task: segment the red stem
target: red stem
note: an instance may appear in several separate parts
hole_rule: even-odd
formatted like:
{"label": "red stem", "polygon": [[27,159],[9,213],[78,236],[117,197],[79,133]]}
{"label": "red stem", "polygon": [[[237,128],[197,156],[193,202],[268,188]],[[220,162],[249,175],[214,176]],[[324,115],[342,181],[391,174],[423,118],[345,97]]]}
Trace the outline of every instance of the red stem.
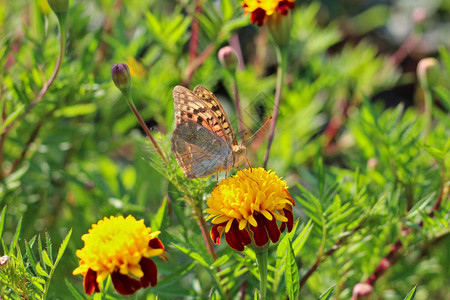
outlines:
{"label": "red stem", "polygon": [[299,289],[301,290],[304,285],[309,278],[317,269],[320,263],[330,256],[336,251],[340,248],[341,244],[342,246],[346,240],[362,228],[362,223],[361,223],[353,229],[349,234],[342,237],[322,256],[318,256],[315,263],[314,264],[301,279]]}
{"label": "red stem", "polygon": [[197,209],[195,213],[196,214],[198,222],[199,223],[203,238],[208,251],[211,256],[214,260],[217,260],[217,254],[216,254],[212,240],[209,235],[209,232],[207,228],[206,223],[201,212],[197,212]]}
{"label": "red stem", "polygon": [[29,138],[24,147],[20,155],[14,162],[12,166],[7,175],[13,173],[17,168],[23,160],[28,152],[30,145],[34,142],[37,137],[40,130],[41,129],[44,122],[48,117],[48,115],[45,119],[41,119],[37,124]]}
{"label": "red stem", "polygon": [[189,64],[186,70],[185,80],[184,78],[183,83],[184,85],[188,85],[192,78],[194,73],[204,62],[211,54],[214,50],[215,49],[214,44],[209,44],[202,53]]}
{"label": "red stem", "polygon": [[191,26],[191,36],[189,48],[189,63],[190,63],[196,58],[197,54],[198,45],[199,29],[199,22],[197,18],[195,17],[196,15],[201,13],[202,9],[200,3],[199,5],[199,1],[195,1],[197,2],[195,8],[193,20]]}
{"label": "red stem", "polygon": [[[387,255],[383,257],[373,273],[369,277],[366,281],[367,284],[373,286],[380,277],[391,267],[398,261],[399,257],[399,252],[403,250],[403,245],[400,239],[397,239]],[[445,189],[445,184],[446,180],[445,175],[445,167],[443,167],[441,173],[441,182],[440,193],[437,201],[432,210],[428,215],[430,217],[434,217],[434,212],[440,208],[444,194],[448,195]],[[409,228],[403,231],[403,235],[405,236],[411,233],[413,229]],[[423,219],[419,224],[420,227],[423,227]]]}

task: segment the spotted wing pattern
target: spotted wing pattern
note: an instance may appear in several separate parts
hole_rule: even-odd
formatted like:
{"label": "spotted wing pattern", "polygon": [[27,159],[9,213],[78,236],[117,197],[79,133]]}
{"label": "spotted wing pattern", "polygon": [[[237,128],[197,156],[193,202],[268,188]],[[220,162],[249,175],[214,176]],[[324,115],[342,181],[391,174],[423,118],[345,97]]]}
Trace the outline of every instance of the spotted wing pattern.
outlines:
{"label": "spotted wing pattern", "polygon": [[192,92],[196,95],[206,103],[217,116],[221,122],[224,132],[228,138],[226,139],[234,145],[238,145],[237,144],[236,136],[231,125],[231,123],[225,111],[220,103],[213,93],[201,85],[197,85]]}
{"label": "spotted wing pattern", "polygon": [[175,129],[172,136],[172,150],[178,163],[185,173],[188,178],[206,177],[221,171],[222,163],[228,156],[231,151],[231,149],[223,139],[216,134],[202,126],[191,121],[183,121]]}
{"label": "spotted wing pattern", "polygon": [[176,113],[175,116],[177,125],[184,121],[189,120],[201,125],[207,129],[215,133],[225,140],[230,145],[237,145],[236,137],[229,120],[223,108],[215,96],[208,90],[204,87],[198,85],[194,88],[194,92],[192,92],[186,88],[181,86],[176,86],[173,91],[174,105]]}

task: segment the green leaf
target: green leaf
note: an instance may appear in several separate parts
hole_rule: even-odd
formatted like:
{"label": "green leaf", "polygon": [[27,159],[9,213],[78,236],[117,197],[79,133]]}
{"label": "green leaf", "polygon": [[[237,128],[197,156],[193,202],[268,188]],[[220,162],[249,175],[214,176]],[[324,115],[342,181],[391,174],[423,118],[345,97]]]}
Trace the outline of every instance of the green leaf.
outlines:
{"label": "green leaf", "polygon": [[293,246],[294,251],[294,255],[297,256],[305,244],[308,239],[309,236],[314,225],[312,222],[312,220],[311,218],[308,222],[297,237],[292,244]]}
{"label": "green leaf", "polygon": [[25,239],[25,248],[28,259],[31,265],[35,272],[36,270],[36,266],[37,262],[35,257],[33,253],[31,248],[30,243],[28,243]]}
{"label": "green leaf", "polygon": [[4,132],[2,131],[12,122],[17,118],[20,113],[24,110],[25,106],[26,105],[20,105],[14,112],[10,114],[7,118],[0,126],[0,132]]}
{"label": "green leaf", "polygon": [[51,261],[53,261],[52,252],[53,254],[52,247],[51,238],[49,232],[48,234],[48,230],[45,230],[44,234],[46,239],[46,244],[48,252],[49,253],[47,253]]}
{"label": "green leaf", "polygon": [[84,300],[89,299],[85,294],[81,292],[73,285],[70,282],[67,278],[65,278],[65,282],[69,290],[74,298],[74,299],[79,300]]}
{"label": "green leaf", "polygon": [[[38,252],[40,257],[40,261],[44,261],[42,253],[44,251],[42,245],[41,237],[42,236],[38,235]],[[42,266],[41,264],[41,268],[46,271],[47,269],[47,267],[45,263]]]}
{"label": "green leaf", "polygon": [[180,280],[185,276],[189,274],[189,272],[198,264],[195,262],[193,262],[188,265],[184,265],[174,271],[173,272],[172,274],[165,276],[163,280],[159,281],[158,282],[158,288],[160,288],[164,286],[170,286],[171,284]]}
{"label": "green leaf", "polygon": [[209,265],[203,257],[199,254],[198,253],[191,250],[183,247],[179,245],[172,243],[174,246],[184,253],[188,255],[193,259],[198,262],[205,267],[209,268]]}
{"label": "green leaf", "polygon": [[38,274],[45,277],[49,277],[49,276],[45,270],[44,272],[44,270],[39,262],[38,262],[36,266],[36,270]]}
{"label": "green leaf", "polygon": [[62,242],[58,250],[58,253],[57,257],[55,261],[55,266],[58,264],[64,253],[66,249],[70,239],[72,233],[72,229],[70,229],[70,230]]}
{"label": "green leaf", "polygon": [[43,250],[42,254],[44,263],[48,266],[52,268],[54,267],[54,266],[46,250]]}
{"label": "green leaf", "polygon": [[226,20],[228,20],[232,18],[234,10],[233,6],[231,2],[231,0],[222,0],[221,3],[221,7],[223,15],[223,19]]}
{"label": "green leaf", "polygon": [[287,250],[287,254],[285,272],[285,278],[286,288],[289,299],[293,300],[299,298],[299,276],[297,264],[295,258],[294,251],[293,251],[291,242],[289,239]]}
{"label": "green leaf", "polygon": [[65,117],[69,118],[87,115],[93,113],[97,111],[97,105],[93,103],[89,103],[85,104],[79,104],[68,106],[63,107],[55,111],[54,116],[57,117]]}
{"label": "green leaf", "polygon": [[404,299],[405,300],[412,300],[416,297],[415,296],[417,285],[414,286],[414,287]]}
{"label": "green leaf", "polygon": [[151,223],[151,225],[152,231],[156,231],[164,229],[165,226],[164,225],[166,221],[167,217],[167,198],[164,198],[155,216],[153,216]]}
{"label": "green leaf", "polygon": [[2,210],[1,216],[0,219],[0,240],[1,238],[2,240],[4,227],[6,215],[6,206],[4,206]]}
{"label": "green leaf", "polygon": [[218,267],[222,265],[227,262],[230,258],[230,256],[225,254],[223,255],[222,255],[210,266],[214,268],[217,267]]}
{"label": "green leaf", "polygon": [[328,300],[330,299],[335,286],[334,284],[333,286],[332,286],[319,297],[319,300]]}
{"label": "green leaf", "polygon": [[21,234],[22,220],[22,216],[19,220],[14,237],[12,241],[10,246],[12,250],[15,246],[16,245],[18,245],[18,242]]}

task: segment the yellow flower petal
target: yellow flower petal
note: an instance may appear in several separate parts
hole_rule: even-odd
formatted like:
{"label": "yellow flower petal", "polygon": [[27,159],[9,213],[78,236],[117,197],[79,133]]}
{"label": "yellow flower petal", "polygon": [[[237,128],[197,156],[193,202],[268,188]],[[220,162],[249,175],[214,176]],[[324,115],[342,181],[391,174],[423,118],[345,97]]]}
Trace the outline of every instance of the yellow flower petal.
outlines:
{"label": "yellow flower petal", "polygon": [[97,282],[100,283],[110,274],[119,270],[121,274],[134,276],[140,279],[144,274],[141,269],[140,262],[143,257],[147,258],[160,255],[164,252],[164,249],[154,249],[149,246],[149,241],[156,238],[160,233],[160,231],[152,232],[150,228],[146,227],[143,220],[137,221],[132,215],[125,218],[121,216],[117,217],[112,216],[109,218],[105,218],[92,226],[88,233],[81,236],[85,244],[82,250],[76,250],[76,254],[80,261],[79,266],[73,272],[74,275],[79,274],[86,275],[89,269],[97,272]]}

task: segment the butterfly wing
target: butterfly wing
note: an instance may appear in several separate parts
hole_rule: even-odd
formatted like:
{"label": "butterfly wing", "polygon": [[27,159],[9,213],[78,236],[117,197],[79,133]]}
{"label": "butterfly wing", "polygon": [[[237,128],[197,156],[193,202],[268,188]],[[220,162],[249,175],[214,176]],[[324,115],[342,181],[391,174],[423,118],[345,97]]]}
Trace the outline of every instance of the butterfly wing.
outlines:
{"label": "butterfly wing", "polygon": [[233,131],[229,120],[223,108],[214,95],[204,87],[198,86],[192,92],[186,88],[181,86],[176,86],[173,91],[176,125],[177,125],[184,121],[192,121],[202,126],[216,134],[226,141],[229,146],[237,144],[235,135]]}
{"label": "butterfly wing", "polygon": [[227,137],[227,140],[231,142],[233,146],[237,144],[236,136],[231,125],[231,123],[225,111],[220,103],[213,93],[206,88],[200,85],[198,85],[194,88],[193,93],[202,99],[208,106],[217,116],[217,117],[221,122],[223,131]]}
{"label": "butterfly wing", "polygon": [[223,138],[201,125],[190,121],[182,121],[175,129],[172,136],[172,150],[179,165],[183,170],[188,178],[207,177],[217,172],[221,171],[222,164],[231,151],[231,149]]}

